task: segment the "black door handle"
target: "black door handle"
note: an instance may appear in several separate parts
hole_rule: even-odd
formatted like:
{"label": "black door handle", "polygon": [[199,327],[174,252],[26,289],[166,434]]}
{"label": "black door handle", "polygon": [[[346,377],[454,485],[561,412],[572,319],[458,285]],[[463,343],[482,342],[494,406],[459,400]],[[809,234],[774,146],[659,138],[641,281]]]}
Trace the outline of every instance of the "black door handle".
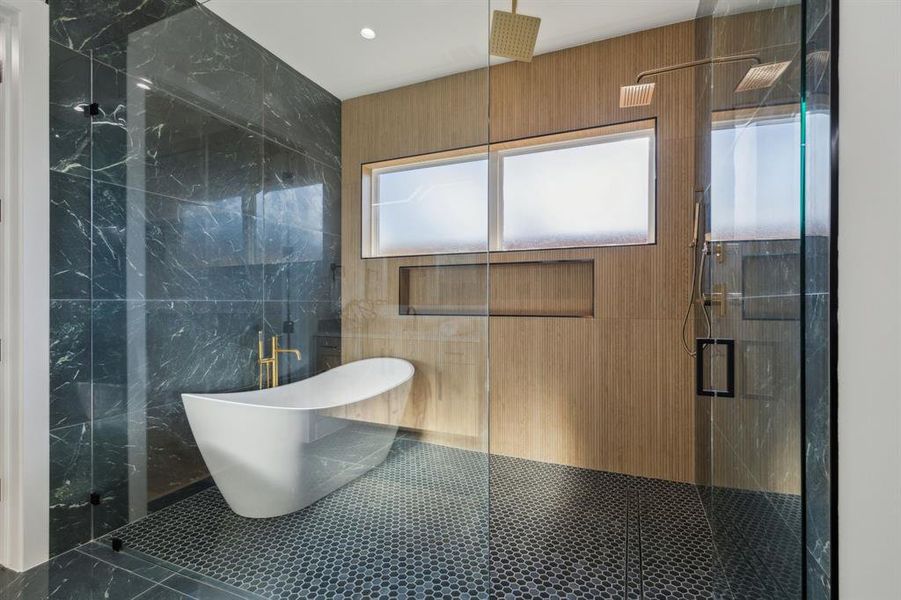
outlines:
{"label": "black door handle", "polygon": [[[730,398],[735,397],[735,341],[731,339],[705,338],[697,338],[696,343],[695,365],[696,371],[696,394],[700,396],[721,397],[725,397]],[[726,346],[727,355],[727,378],[725,390],[709,389],[704,387],[704,351],[706,347],[717,345]]]}

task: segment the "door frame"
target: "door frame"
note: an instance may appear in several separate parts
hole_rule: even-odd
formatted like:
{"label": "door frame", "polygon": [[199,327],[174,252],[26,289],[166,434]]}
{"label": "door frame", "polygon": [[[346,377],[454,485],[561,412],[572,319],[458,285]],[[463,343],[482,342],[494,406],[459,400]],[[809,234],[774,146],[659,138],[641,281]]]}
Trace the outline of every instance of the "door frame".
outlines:
{"label": "door frame", "polygon": [[3,81],[0,85],[0,192],[2,211],[0,227],[0,413],[0,564],[18,572],[45,561],[48,555],[49,523],[49,92],[49,7],[41,0],[0,0],[0,52],[3,58]]}

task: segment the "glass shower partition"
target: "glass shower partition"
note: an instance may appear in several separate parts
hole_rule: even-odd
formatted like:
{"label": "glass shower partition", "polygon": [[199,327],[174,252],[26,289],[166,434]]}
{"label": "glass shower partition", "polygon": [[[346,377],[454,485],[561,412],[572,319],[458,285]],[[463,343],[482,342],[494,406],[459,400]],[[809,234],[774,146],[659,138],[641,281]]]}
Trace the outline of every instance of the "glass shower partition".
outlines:
{"label": "glass shower partition", "polygon": [[802,220],[804,214],[803,107],[802,5],[793,2],[751,11],[741,2],[719,1],[709,17],[709,56],[729,61],[709,68],[708,112],[709,178],[706,182],[707,225],[704,248],[703,305],[710,323],[706,333],[703,321],[698,336],[698,393],[706,404],[709,418],[707,502],[708,514],[725,576],[717,591],[725,597],[802,598],[804,588],[803,491],[803,395]]}
{"label": "glass shower partition", "polygon": [[[488,0],[445,8],[465,12],[473,26],[461,43],[471,62],[468,71],[449,75],[436,68],[428,76],[402,71],[403,36],[416,36],[416,30],[401,31],[393,89],[375,94],[360,85],[338,98],[228,23],[229,10],[240,10],[240,3],[185,5],[123,35],[90,65],[91,143],[89,202],[92,233],[90,317],[91,357],[90,489],[97,496],[82,543],[91,538],[225,589],[267,596],[317,588],[326,597],[330,586],[351,584],[369,590],[393,586],[403,593],[460,591],[484,597],[488,584]],[[386,460],[310,509],[272,520],[243,519],[232,512],[219,493],[192,431],[180,394],[252,390],[259,387],[258,338],[300,351],[300,356],[281,355],[279,384],[288,385],[350,362],[377,357],[407,358],[417,371],[406,403],[332,409],[313,422],[303,444],[307,450],[342,443],[342,453],[322,452],[320,464],[303,467],[344,473],[366,464],[368,431],[401,426]],[[359,7],[361,22],[376,22],[408,8],[405,1]],[[415,178],[423,164],[445,168],[445,184],[433,186]],[[442,551],[442,576],[423,572],[419,556]],[[430,232],[410,225],[418,210],[438,215]],[[464,207],[447,201],[462,190],[472,201]],[[289,2],[282,7],[306,10],[316,19],[315,7]],[[422,245],[445,234],[447,246]],[[367,43],[353,32],[347,44]]]}

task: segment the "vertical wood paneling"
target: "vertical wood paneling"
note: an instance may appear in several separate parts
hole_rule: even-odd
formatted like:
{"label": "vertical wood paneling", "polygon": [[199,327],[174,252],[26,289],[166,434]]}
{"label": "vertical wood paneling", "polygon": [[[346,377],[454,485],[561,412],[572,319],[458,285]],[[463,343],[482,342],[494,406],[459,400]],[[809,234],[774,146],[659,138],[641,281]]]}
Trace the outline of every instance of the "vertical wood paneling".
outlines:
{"label": "vertical wood paneling", "polygon": [[[343,352],[345,361],[384,354],[412,359],[418,370],[406,425],[462,445],[478,446],[485,438],[488,406],[486,387],[491,384],[491,451],[531,459],[682,481],[694,481],[694,404],[691,362],[679,343],[681,320],[691,283],[689,243],[692,223],[694,164],[694,73],[690,70],[660,77],[654,104],[646,108],[619,109],[619,88],[642,70],[695,58],[693,24],[688,22],[535,57],[532,63],[507,63],[484,69],[346,101],[342,115],[343,180]],[[594,319],[499,317],[488,317],[397,316],[399,266],[484,263],[487,255],[360,259],[360,172],[364,163],[487,143],[488,88],[492,143],[656,117],[658,137],[657,236],[655,245],[491,254],[491,263],[518,261],[594,260]]]}

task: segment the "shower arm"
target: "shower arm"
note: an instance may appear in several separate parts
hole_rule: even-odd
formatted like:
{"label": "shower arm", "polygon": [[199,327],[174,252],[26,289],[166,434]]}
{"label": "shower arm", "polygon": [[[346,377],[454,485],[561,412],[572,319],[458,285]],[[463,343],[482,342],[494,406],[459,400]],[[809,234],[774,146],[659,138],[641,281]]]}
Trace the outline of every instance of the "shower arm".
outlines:
{"label": "shower arm", "polygon": [[761,61],[758,55],[746,54],[744,55],[735,55],[702,59],[681,63],[674,65],[644,71],[638,74],[636,80],[636,84],[641,83],[642,79],[648,77],[667,73],[679,70],[698,66],[729,63],[745,61],[751,61],[759,65]]}

